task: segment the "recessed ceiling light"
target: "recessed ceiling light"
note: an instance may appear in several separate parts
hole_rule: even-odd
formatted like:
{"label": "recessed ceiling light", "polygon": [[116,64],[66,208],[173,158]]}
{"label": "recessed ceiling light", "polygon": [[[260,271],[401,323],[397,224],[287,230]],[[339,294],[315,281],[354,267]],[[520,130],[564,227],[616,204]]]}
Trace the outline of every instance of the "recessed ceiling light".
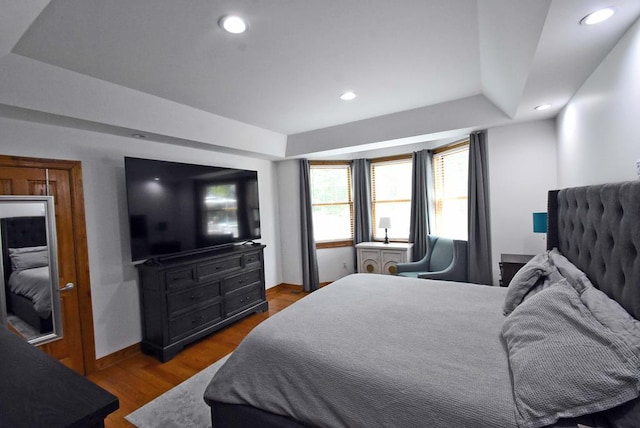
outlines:
{"label": "recessed ceiling light", "polygon": [[607,7],[609,8],[604,8],[591,13],[584,17],[580,22],[583,25],[593,25],[604,21],[612,17],[615,13],[615,9],[611,7]]}
{"label": "recessed ceiling light", "polygon": [[230,15],[224,16],[219,20],[219,26],[229,33],[236,34],[240,34],[245,32],[247,28],[247,25],[243,19],[237,16]]}
{"label": "recessed ceiling light", "polygon": [[347,101],[355,99],[357,95],[353,92],[351,91],[347,91],[349,92],[346,92],[341,95],[340,94],[340,99]]}
{"label": "recessed ceiling light", "polygon": [[551,104],[543,104],[535,107],[534,109],[538,111],[543,111],[548,109],[552,107]]}

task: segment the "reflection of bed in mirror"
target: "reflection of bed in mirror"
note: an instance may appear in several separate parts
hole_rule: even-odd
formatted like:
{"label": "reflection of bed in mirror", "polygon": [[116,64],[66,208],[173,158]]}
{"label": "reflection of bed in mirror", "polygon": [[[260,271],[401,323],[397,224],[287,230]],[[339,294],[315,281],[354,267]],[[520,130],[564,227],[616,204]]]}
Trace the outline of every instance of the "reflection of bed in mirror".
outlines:
{"label": "reflection of bed in mirror", "polygon": [[7,311],[10,322],[14,316],[18,318],[14,326],[24,335],[29,335],[28,329],[33,328],[36,334],[47,333],[53,331],[51,312],[51,286],[49,276],[47,238],[45,216],[29,216],[27,217],[12,217],[0,219],[0,231],[2,238],[2,258],[4,270],[5,290],[7,305]]}

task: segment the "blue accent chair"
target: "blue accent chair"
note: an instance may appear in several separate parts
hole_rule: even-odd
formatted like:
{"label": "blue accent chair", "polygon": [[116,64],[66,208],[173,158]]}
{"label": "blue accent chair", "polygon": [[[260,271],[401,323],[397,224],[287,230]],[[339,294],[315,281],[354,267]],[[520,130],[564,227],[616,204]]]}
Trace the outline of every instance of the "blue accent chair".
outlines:
{"label": "blue accent chair", "polygon": [[400,276],[429,279],[467,282],[467,241],[444,238],[433,235],[428,235],[428,247],[426,255],[419,261],[407,263],[399,263],[397,266],[397,275]]}

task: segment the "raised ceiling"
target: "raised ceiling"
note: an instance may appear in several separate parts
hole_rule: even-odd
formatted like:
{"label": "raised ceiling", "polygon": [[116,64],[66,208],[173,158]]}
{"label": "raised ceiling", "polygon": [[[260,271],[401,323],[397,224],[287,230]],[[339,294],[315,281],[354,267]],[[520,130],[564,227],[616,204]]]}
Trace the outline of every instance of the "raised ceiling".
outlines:
{"label": "raised ceiling", "polygon": [[[5,17],[5,22],[18,22],[10,35],[16,39],[0,63],[18,80],[26,67],[36,75],[68,72],[62,80],[77,81],[77,90],[95,97],[95,89],[83,90],[83,85],[106,85],[100,93],[124,94],[127,89],[147,96],[146,105],[180,106],[225,119],[285,137],[261,154],[284,157],[334,150],[355,150],[373,144],[413,142],[498,124],[555,116],[640,14],[640,3],[636,0],[403,0],[324,0],[320,1],[200,0],[58,0],[33,2],[21,8],[12,0],[0,0],[3,9],[10,6],[15,19]],[[85,115],[35,99],[27,103],[35,94],[5,96],[0,91],[0,114],[22,118],[45,116],[53,123],[58,116],[72,126],[77,120],[104,133],[113,128],[147,132],[158,140],[223,146],[234,144],[185,132],[136,125],[99,112]],[[220,17],[233,12],[246,18],[250,29],[243,35],[226,34],[216,25]],[[614,5],[619,11],[610,21],[594,27],[579,26],[580,18],[599,7]],[[348,103],[338,98],[345,90],[353,90],[360,96]],[[544,113],[534,112],[533,106],[547,102],[554,106]],[[238,149],[259,153],[261,149],[239,143]],[[118,90],[107,91],[106,82]],[[107,95],[100,103],[112,102]]]}

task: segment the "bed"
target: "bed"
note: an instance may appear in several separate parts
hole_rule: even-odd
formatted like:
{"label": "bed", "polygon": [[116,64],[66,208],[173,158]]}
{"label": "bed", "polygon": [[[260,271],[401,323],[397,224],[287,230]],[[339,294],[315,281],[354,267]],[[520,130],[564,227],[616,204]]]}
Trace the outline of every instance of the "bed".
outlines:
{"label": "bed", "polygon": [[4,218],[0,219],[0,231],[2,238],[2,252],[4,272],[5,293],[7,301],[7,312],[15,315],[35,329],[39,333],[47,333],[53,330],[51,311],[51,286],[49,278],[48,255],[46,227],[44,216],[23,216]]}
{"label": "bed", "polygon": [[640,426],[640,246],[640,181],[565,189],[549,192],[549,217],[548,250],[536,256],[516,274],[508,288],[366,274],[351,275],[322,288],[258,325],[229,357],[209,383],[203,398],[211,408],[213,427],[415,427],[635,427]]}

